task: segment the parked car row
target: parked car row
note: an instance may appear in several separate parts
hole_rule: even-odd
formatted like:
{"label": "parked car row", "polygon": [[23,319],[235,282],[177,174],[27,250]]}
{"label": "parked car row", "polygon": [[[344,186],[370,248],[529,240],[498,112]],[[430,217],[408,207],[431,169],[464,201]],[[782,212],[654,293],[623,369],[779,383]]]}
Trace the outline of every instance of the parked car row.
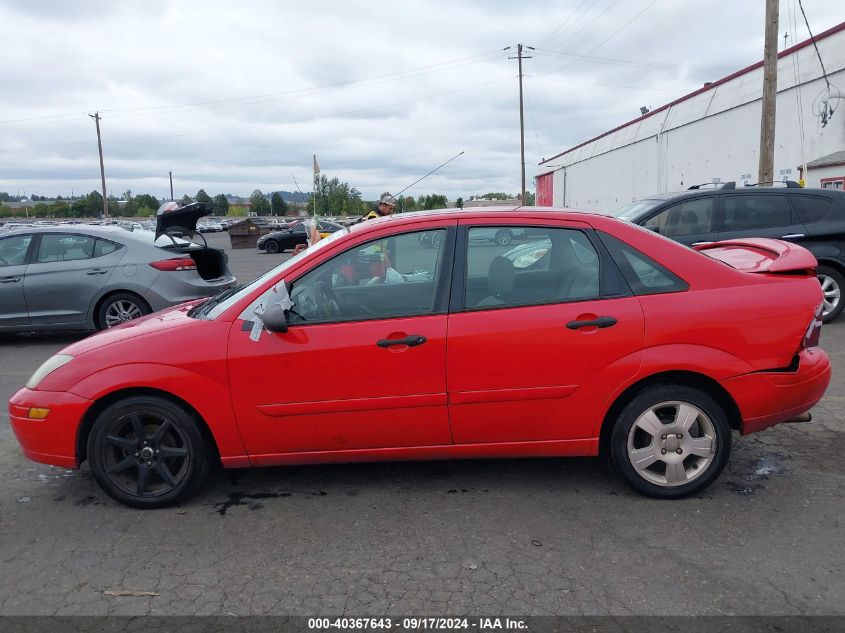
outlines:
{"label": "parked car row", "polygon": [[837,318],[845,307],[842,296],[845,291],[845,192],[831,189],[806,189],[791,183],[784,187],[735,187],[733,182],[711,189],[697,188],[679,192],[654,195],[632,203],[614,212],[615,217],[637,224],[688,246],[752,237],[781,239],[805,247],[816,257],[818,264],[818,277],[824,293],[824,321],[829,322]]}
{"label": "parked car row", "polygon": [[164,308],[197,298],[213,295],[234,285],[235,277],[230,273],[225,252],[186,239],[196,228],[197,219],[208,211],[193,204],[181,209],[165,209],[157,215],[155,232],[129,226],[92,226],[84,224],[22,227],[0,234],[0,331],[75,329],[105,329]]}

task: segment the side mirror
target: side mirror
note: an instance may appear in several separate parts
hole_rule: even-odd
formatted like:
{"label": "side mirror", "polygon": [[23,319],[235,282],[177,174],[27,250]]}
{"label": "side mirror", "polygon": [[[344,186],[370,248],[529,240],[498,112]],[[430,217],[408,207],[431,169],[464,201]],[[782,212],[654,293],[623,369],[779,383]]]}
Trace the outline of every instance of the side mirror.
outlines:
{"label": "side mirror", "polygon": [[659,234],[660,232],[659,226],[655,224],[647,224],[643,226],[648,230],[652,231]]}
{"label": "side mirror", "polygon": [[288,331],[287,315],[284,309],[278,304],[272,304],[267,308],[262,317],[264,326],[265,329],[271,332],[278,333],[283,333]]}

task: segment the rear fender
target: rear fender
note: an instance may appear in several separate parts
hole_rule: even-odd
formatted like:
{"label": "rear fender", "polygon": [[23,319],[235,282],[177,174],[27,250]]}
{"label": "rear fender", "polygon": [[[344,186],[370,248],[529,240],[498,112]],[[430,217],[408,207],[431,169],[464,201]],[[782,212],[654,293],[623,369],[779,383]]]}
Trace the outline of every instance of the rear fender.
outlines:
{"label": "rear fender", "polygon": [[[620,384],[602,405],[592,437],[599,437],[602,426],[611,408],[625,392],[639,384],[663,373],[678,372],[686,372],[699,375],[717,382],[754,371],[753,366],[739,358],[721,350],[705,346],[685,344],[673,344],[651,347],[643,350],[639,371],[628,380]],[[607,421],[612,424],[612,420]]]}

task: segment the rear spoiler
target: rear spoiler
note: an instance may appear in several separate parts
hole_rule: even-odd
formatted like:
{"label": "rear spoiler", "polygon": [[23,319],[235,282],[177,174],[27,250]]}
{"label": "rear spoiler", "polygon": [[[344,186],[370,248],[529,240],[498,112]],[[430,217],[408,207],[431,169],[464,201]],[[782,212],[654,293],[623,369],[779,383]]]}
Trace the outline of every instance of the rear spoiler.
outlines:
{"label": "rear spoiler", "polygon": [[814,255],[806,249],[798,245],[781,240],[764,238],[747,238],[705,243],[694,247],[694,249],[712,258],[723,262],[740,271],[752,273],[799,273],[815,276],[818,264]]}

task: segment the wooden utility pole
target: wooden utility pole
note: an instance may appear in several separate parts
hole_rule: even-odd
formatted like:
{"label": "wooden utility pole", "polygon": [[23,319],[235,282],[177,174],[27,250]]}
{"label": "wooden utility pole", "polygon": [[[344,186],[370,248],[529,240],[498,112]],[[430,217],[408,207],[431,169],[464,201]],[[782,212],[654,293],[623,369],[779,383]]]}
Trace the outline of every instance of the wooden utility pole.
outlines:
{"label": "wooden utility pole", "polygon": [[104,221],[108,219],[108,205],[104,169],[103,154],[99,122],[100,118],[98,110],[95,114],[89,116],[95,121],[98,141],[99,156],[102,186],[103,208]]}
{"label": "wooden utility pole", "polygon": [[[528,46],[524,46],[521,42],[517,46],[517,55],[508,59],[518,59],[519,98],[520,132],[521,162],[521,180],[520,205],[525,205],[526,182],[525,173],[525,155],[524,132],[523,86],[522,59],[531,59],[531,56],[527,56],[522,53],[524,49],[534,50],[534,47]],[[506,50],[511,47],[506,47]]]}
{"label": "wooden utility pole", "polygon": [[774,179],[774,159],[777,83],[778,21],[779,23],[778,0],[766,0],[764,57],[760,147],[758,182],[763,183],[771,183]]}
{"label": "wooden utility pole", "polygon": [[173,187],[172,172],[173,171],[169,171],[170,187],[171,201],[174,201]]}

